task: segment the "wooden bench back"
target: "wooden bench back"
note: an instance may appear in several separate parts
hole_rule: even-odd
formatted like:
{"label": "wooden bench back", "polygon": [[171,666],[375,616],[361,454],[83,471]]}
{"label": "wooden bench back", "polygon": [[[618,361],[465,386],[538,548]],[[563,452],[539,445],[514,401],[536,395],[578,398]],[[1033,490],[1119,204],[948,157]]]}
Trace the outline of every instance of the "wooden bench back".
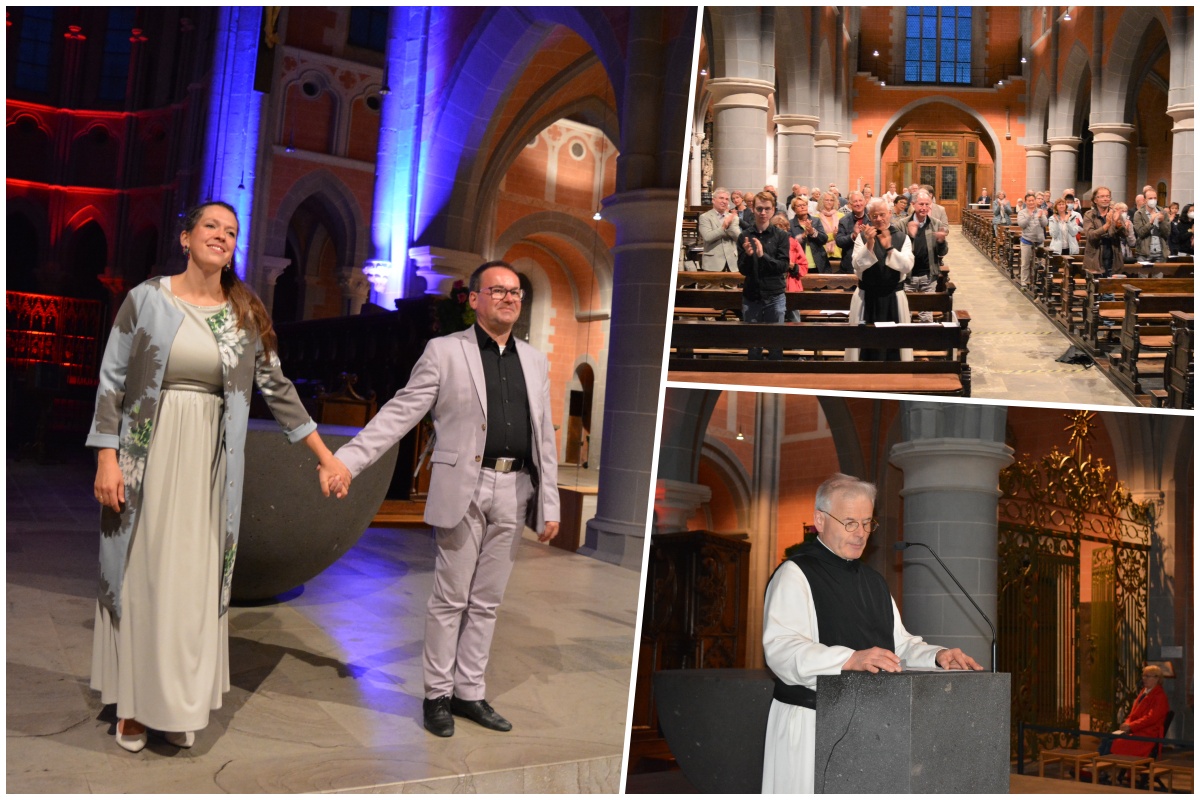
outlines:
{"label": "wooden bench back", "polygon": [[[737,290],[703,289],[678,289],[675,296],[675,309],[677,314],[683,310],[697,310],[739,311],[742,307],[742,292]],[[801,292],[789,292],[785,294],[788,310],[809,312],[826,311],[848,311],[853,297],[853,292],[835,291],[807,291]],[[953,301],[951,292],[911,293],[907,297],[910,310],[914,312],[933,312],[950,313],[953,309]]]}

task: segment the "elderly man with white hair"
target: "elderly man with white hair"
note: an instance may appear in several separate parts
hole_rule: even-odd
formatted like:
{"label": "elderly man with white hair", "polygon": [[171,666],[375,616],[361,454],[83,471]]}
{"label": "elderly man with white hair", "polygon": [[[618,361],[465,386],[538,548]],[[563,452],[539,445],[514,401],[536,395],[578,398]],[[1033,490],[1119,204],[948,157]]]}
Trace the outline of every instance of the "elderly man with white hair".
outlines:
{"label": "elderly man with white hair", "polygon": [[[877,197],[867,204],[866,213],[868,223],[853,240],[852,265],[859,283],[851,302],[848,322],[852,324],[885,322],[910,323],[910,312],[904,289],[904,280],[911,273],[914,263],[911,241],[904,230],[891,224],[891,213],[887,201]],[[860,353],[857,348],[846,348],[845,361],[872,360],[913,360],[912,349],[898,349],[866,350]]]}

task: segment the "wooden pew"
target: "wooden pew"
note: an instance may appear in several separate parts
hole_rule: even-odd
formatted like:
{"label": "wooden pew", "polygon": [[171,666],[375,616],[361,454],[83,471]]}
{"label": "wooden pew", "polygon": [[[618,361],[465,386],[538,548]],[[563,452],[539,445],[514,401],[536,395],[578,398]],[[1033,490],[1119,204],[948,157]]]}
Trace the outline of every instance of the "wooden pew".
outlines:
{"label": "wooden pew", "polygon": [[1121,350],[1119,356],[1110,357],[1115,367],[1114,373],[1120,382],[1135,395],[1147,395],[1151,388],[1162,388],[1154,384],[1164,375],[1166,357],[1172,342],[1171,311],[1193,312],[1193,294],[1152,294],[1136,286],[1127,284],[1123,287],[1125,308],[1121,338]]}
{"label": "wooden pew", "polygon": [[[742,293],[738,290],[708,289],[680,289],[675,292],[675,317],[716,316],[729,318],[729,311],[738,316],[742,307]],[[854,292],[836,290],[816,291],[786,292],[787,310],[800,312],[802,316],[819,316],[821,312],[832,311],[848,313]],[[933,293],[916,293],[907,295],[911,313],[931,312],[948,318],[953,311],[952,292],[937,292]],[[826,278],[835,276],[818,276]]]}
{"label": "wooden pew", "polygon": [[1164,375],[1165,396],[1162,400],[1165,407],[1183,409],[1194,409],[1194,314],[1180,311],[1171,311],[1172,340],[1170,353],[1166,360]]}
{"label": "wooden pew", "polygon": [[[964,312],[954,312],[957,322],[923,325],[884,326],[813,323],[740,324],[680,321],[673,324],[668,379],[673,381],[720,383],[834,390],[891,392],[965,396],[970,396],[970,369],[967,363],[970,317]],[[746,356],[751,348],[811,353],[842,351],[847,348],[886,348],[901,348],[944,353],[942,358],[909,362],[846,362],[842,360],[751,360]]]}
{"label": "wooden pew", "polygon": [[1085,325],[1084,310],[1087,298],[1086,281],[1087,270],[1083,267],[1082,255],[1067,257],[1059,286],[1060,296],[1057,313],[1057,319],[1069,333],[1082,335]]}
{"label": "wooden pew", "polygon": [[[728,288],[741,287],[745,277],[739,272],[676,272],[676,289],[683,289],[695,286],[710,288]],[[853,292],[857,287],[858,281],[856,275],[811,273],[800,278],[805,291],[838,291]],[[949,283],[950,267],[941,266],[936,291],[953,293],[953,284]]]}
{"label": "wooden pew", "polygon": [[1193,278],[1139,278],[1117,277],[1105,278],[1094,272],[1086,272],[1085,276],[1086,282],[1086,301],[1084,307],[1083,337],[1087,346],[1093,351],[1099,353],[1102,338],[1106,343],[1115,343],[1122,329],[1125,307],[1123,292],[1127,284],[1154,294],[1170,294],[1191,293],[1193,289]]}

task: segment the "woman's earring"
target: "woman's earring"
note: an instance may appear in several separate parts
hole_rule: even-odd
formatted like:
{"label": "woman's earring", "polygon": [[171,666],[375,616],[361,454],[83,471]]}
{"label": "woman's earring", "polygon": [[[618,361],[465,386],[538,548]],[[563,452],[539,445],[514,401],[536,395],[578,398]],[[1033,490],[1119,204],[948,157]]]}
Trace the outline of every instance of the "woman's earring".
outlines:
{"label": "woman's earring", "polygon": [[231,263],[227,263],[223,268],[224,271],[229,271],[231,268]]}
{"label": "woman's earring", "polygon": [[189,257],[190,251],[190,250],[189,246],[185,245],[184,245],[182,249],[182,253],[185,258]]}

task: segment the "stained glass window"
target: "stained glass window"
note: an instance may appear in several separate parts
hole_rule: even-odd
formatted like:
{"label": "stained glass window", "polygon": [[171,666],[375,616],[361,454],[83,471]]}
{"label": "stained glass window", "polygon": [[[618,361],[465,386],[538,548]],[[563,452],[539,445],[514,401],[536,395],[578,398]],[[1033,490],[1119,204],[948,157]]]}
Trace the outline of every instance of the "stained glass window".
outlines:
{"label": "stained glass window", "polygon": [[382,53],[386,51],[386,39],[388,27],[388,7],[352,7],[350,14],[348,37],[348,44]]}
{"label": "stained glass window", "polygon": [[102,100],[119,102],[125,99],[131,56],[131,44],[130,39],[135,17],[134,8],[112,8],[109,13],[101,69],[99,95]]}
{"label": "stained glass window", "polygon": [[915,7],[911,6],[907,8],[905,30],[905,82],[912,83],[970,84],[971,79],[971,53],[972,7]]}
{"label": "stained glass window", "polygon": [[38,92],[44,92],[48,90],[49,67],[51,56],[51,43],[54,12],[54,7],[29,7],[24,9],[20,25],[20,35],[15,82],[17,88]]}

